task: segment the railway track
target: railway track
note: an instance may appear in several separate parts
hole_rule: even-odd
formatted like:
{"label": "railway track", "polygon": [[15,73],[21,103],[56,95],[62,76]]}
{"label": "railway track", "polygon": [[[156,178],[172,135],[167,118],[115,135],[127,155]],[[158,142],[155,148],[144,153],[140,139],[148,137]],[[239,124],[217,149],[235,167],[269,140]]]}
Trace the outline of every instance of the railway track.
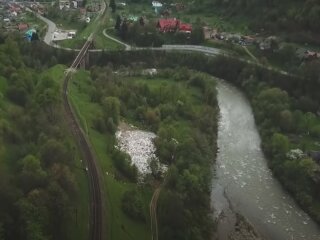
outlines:
{"label": "railway track", "polygon": [[[103,208],[102,195],[100,186],[99,171],[97,167],[96,160],[89,143],[73,111],[68,98],[68,84],[71,78],[71,71],[67,71],[64,79],[63,86],[63,103],[65,111],[65,116],[71,131],[74,136],[77,140],[88,168],[87,174],[89,179],[90,199],[90,215],[91,215],[89,239],[92,240],[103,240]],[[91,34],[76,57],[70,68],[75,69],[80,64],[88,50],[92,42],[92,34]]]}

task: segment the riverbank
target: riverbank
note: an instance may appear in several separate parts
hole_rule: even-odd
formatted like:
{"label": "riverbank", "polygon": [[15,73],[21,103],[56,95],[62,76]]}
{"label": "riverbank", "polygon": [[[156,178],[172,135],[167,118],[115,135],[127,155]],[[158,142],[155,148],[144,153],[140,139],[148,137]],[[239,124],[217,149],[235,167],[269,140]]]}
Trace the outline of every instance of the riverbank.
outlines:
{"label": "riverbank", "polygon": [[262,238],[255,227],[245,217],[235,210],[224,189],[221,185],[218,184],[213,187],[213,193],[211,197],[215,202],[213,207],[215,207],[214,212],[215,225],[216,229],[215,234],[212,240],[262,240]]}
{"label": "riverbank", "polygon": [[238,213],[236,213],[236,219],[235,230],[230,234],[229,239],[230,240],[262,240],[262,239],[256,231],[254,227],[248,220]]}
{"label": "riverbank", "polygon": [[[271,171],[268,167],[267,162],[260,146],[261,141],[256,127],[254,118],[250,104],[243,94],[236,88],[223,81],[218,83],[218,100],[220,111],[220,117],[218,131],[218,150],[216,169],[216,183],[213,187],[213,192],[218,193],[215,190],[219,184],[222,188],[221,193],[225,193],[227,199],[229,199],[233,209],[249,220],[264,239],[281,240],[289,240],[293,239],[300,240],[304,239],[311,240],[317,240],[320,233],[318,226],[301,209],[273,176]],[[249,226],[240,219],[238,225],[241,230],[232,235],[237,237],[246,236],[256,237],[251,231],[244,233],[241,231]],[[227,204],[215,206],[225,213],[231,207]],[[212,196],[213,205],[217,205],[216,201],[217,197]]]}

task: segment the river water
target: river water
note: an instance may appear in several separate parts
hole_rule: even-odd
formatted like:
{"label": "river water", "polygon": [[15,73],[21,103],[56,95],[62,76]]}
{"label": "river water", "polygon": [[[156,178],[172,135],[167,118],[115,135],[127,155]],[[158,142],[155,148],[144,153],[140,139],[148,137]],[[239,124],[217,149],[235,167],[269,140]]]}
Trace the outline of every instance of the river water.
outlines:
{"label": "river water", "polygon": [[282,189],[277,180],[273,178],[272,174],[268,167],[260,146],[260,138],[256,128],[252,111],[249,103],[244,95],[236,88],[223,81],[219,81],[217,85],[218,95],[218,101],[220,109],[220,117],[218,131],[218,148],[219,148],[215,170],[215,177],[212,188],[212,204],[215,209],[217,217],[221,212],[225,219],[218,226],[219,235],[221,239],[226,239],[229,231],[233,229],[234,217],[230,212],[231,207],[249,220],[263,238],[270,240],[320,240],[320,230],[318,225],[305,213],[299,208],[288,194]]}

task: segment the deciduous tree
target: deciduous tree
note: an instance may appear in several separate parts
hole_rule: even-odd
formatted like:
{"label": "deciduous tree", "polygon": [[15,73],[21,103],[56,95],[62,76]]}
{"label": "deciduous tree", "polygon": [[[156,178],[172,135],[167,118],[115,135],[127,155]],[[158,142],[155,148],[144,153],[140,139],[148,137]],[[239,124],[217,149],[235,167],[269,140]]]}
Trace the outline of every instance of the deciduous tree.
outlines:
{"label": "deciduous tree", "polygon": [[112,12],[113,14],[116,10],[116,5],[115,0],[110,0],[109,6],[112,10]]}

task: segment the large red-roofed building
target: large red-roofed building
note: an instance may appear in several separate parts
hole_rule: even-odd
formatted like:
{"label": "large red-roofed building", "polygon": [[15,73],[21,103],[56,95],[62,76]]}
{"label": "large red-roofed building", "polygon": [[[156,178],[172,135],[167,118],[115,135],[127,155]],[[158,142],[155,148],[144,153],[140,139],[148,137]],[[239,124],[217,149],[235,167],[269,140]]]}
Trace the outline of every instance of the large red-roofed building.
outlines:
{"label": "large red-roofed building", "polygon": [[180,23],[180,21],[174,18],[172,19],[159,19],[157,24],[157,28],[158,28],[160,32],[175,32],[177,29]]}
{"label": "large red-roofed building", "polygon": [[178,31],[187,33],[191,33],[192,29],[192,28],[191,24],[183,23],[179,22],[181,21],[175,18],[170,18],[172,19],[159,19],[157,25],[157,29],[158,27],[159,31],[164,33],[167,32],[173,32]]}

